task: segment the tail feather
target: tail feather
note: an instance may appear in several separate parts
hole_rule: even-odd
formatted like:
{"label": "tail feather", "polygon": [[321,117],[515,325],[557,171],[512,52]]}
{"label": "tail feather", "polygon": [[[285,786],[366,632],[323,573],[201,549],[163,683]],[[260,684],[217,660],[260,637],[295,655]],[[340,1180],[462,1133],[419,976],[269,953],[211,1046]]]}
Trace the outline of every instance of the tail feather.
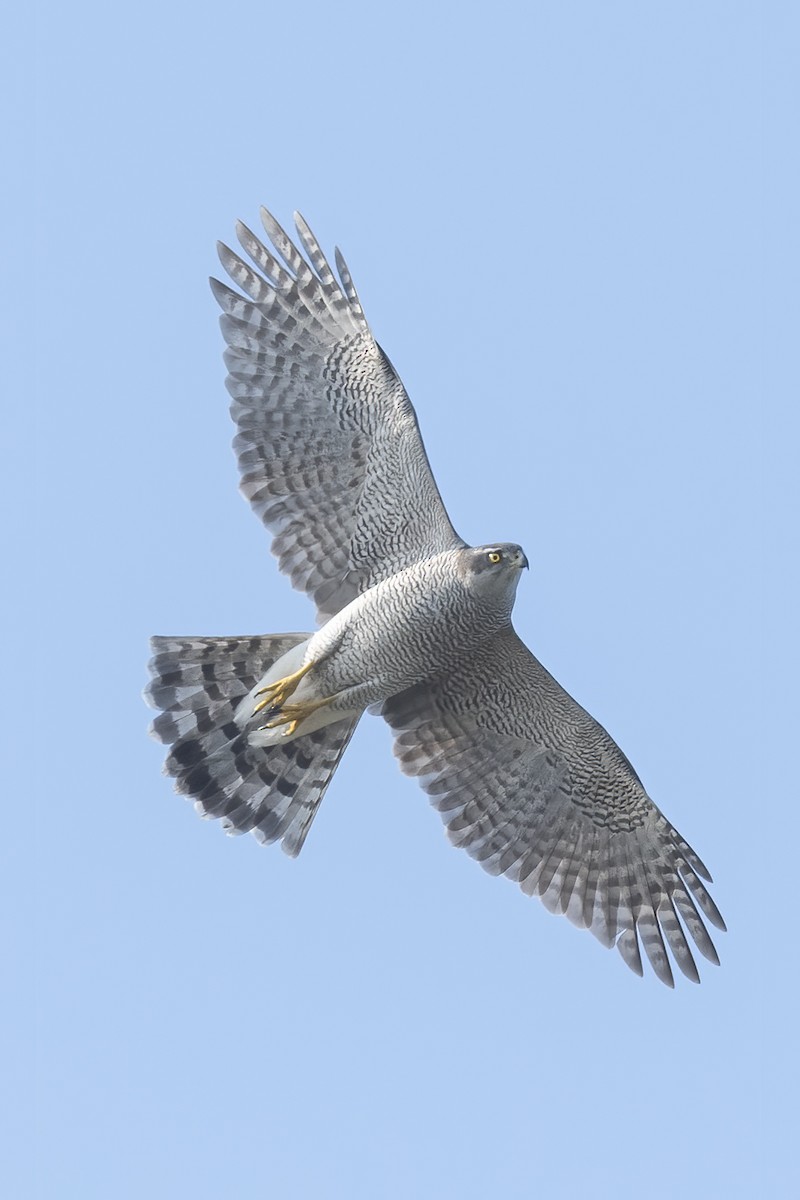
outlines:
{"label": "tail feather", "polygon": [[235,638],[152,638],[151,682],[144,696],[160,712],[152,724],[153,736],[170,747],[164,770],[175,779],[176,791],[194,798],[197,811],[205,817],[220,819],[228,834],[251,832],[261,844],[281,840],[283,850],[293,856],[298,855],[323,796],[359,719],[342,721],[274,746],[250,746],[247,733],[233,720],[237,706],[279,657],[310,636],[306,633]]}

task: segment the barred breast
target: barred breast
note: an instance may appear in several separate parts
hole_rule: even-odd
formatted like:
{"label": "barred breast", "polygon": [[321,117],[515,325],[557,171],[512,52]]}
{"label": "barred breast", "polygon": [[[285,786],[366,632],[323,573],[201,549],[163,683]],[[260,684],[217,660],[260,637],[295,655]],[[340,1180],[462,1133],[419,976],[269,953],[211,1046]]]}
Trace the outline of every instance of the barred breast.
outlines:
{"label": "barred breast", "polygon": [[509,620],[504,606],[491,603],[491,598],[476,597],[459,568],[460,549],[446,552],[408,568],[370,588],[343,609],[309,640],[305,661],[314,661],[314,686],[338,695],[344,693],[342,704],[364,706],[384,700],[451,667]]}

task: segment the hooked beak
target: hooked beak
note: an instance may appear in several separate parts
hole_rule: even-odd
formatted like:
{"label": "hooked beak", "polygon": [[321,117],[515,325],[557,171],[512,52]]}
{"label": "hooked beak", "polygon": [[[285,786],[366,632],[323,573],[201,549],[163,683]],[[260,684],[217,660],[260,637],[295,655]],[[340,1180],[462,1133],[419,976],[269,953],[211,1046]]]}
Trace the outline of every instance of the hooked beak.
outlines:
{"label": "hooked beak", "polygon": [[529,569],[529,562],[524,552],[520,549],[517,555],[516,564],[520,569]]}

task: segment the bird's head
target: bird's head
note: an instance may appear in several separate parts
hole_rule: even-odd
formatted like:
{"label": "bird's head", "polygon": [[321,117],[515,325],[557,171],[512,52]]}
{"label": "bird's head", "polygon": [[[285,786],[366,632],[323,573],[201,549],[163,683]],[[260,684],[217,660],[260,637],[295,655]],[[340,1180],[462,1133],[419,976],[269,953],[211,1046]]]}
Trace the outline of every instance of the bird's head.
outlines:
{"label": "bird's head", "polygon": [[509,612],[513,603],[521,571],[529,566],[527,557],[519,545],[511,543],[496,543],[475,547],[466,547],[462,552],[462,567],[465,581],[472,592],[483,598],[507,604]]}

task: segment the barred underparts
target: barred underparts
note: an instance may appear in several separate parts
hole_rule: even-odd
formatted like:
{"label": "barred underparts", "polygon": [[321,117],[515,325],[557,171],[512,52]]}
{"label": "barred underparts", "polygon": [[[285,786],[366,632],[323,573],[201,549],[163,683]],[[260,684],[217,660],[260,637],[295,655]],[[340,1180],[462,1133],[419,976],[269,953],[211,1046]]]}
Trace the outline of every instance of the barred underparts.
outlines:
{"label": "barred underparts", "polygon": [[261,211],[270,246],[240,223],[237,237],[250,262],[221,245],[221,263],[239,290],[211,281],[220,308],[242,491],[270,533],[280,567],[316,604],[317,631],[224,638],[154,637],[148,700],[158,710],[153,734],[170,747],[165,769],[204,817],[219,818],[228,833],[249,833],[296,856],[363,711],[381,713],[393,730],[401,769],[418,778],[442,816],[449,838],[494,874],[504,874],[620,954],[641,975],[641,947],[659,979],[672,986],[671,957],[688,979],[699,980],[689,939],[707,960],[719,961],[704,921],[726,928],[704,884],[711,878],[699,858],[649,798],[633,767],[605,730],[562,689],[517,637],[510,619],[526,556],[515,543],[468,546],[451,526],[429,466],[411,403],[391,363],[372,337],[345,262],[336,251],[337,278],[303,218],[294,218],[305,257],[266,210]]}

